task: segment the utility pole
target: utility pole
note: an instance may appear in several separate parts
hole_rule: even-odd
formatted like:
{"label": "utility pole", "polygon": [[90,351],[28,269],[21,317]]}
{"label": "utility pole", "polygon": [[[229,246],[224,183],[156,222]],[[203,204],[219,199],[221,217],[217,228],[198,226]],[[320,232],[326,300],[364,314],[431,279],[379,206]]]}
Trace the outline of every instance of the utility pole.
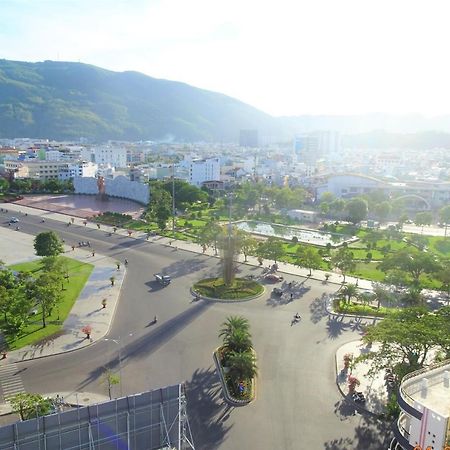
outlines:
{"label": "utility pole", "polygon": [[173,214],[172,223],[172,231],[174,241],[175,239],[175,163],[173,160],[172,167],[172,216]]}

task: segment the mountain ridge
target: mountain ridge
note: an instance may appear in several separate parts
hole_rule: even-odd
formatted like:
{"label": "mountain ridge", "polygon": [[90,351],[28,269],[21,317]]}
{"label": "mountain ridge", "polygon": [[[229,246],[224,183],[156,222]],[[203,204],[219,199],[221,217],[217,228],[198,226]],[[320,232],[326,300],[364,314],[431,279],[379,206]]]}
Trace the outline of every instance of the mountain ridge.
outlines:
{"label": "mountain ridge", "polygon": [[279,134],[281,129],[275,118],[249,105],[223,94],[194,87],[182,82],[154,78],[135,71],[116,72],[83,63],[46,61],[34,63],[18,61],[0,60],[0,138],[25,137],[43,137],[55,139],[72,139],[82,137],[98,140],[113,139],[133,140],[142,139],[157,139],[170,134],[178,140],[194,140],[236,142],[240,129],[249,128],[263,129],[270,133]]}

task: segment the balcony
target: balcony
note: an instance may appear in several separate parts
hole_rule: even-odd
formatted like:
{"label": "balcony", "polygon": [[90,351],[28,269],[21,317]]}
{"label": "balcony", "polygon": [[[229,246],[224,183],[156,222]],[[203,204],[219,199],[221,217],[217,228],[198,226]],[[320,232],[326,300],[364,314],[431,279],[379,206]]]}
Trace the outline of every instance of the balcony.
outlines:
{"label": "balcony", "polygon": [[413,450],[414,446],[409,443],[409,431],[405,429],[406,415],[401,413],[400,416],[395,427],[393,431],[395,437],[397,441],[401,446],[404,450]]}
{"label": "balcony", "polygon": [[397,398],[399,406],[408,414],[416,419],[421,420],[423,413],[414,407],[414,403],[422,405],[444,416],[448,416],[448,403],[450,396],[449,382],[450,360],[447,360],[411,373],[405,376],[402,381],[399,390]]}

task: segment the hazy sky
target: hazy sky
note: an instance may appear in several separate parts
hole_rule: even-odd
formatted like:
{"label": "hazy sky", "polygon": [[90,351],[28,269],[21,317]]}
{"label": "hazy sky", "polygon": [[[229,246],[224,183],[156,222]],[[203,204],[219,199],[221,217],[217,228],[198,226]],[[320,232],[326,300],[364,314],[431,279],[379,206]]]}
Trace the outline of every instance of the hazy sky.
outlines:
{"label": "hazy sky", "polygon": [[123,0],[0,0],[0,58],[31,61],[54,60],[81,61],[114,70],[136,70],[154,77],[176,80],[230,95],[274,115],[315,114],[323,113],[340,114],[381,111],[390,113],[419,112],[432,115],[450,112],[450,60],[448,47],[450,42],[450,1],[423,0]]}

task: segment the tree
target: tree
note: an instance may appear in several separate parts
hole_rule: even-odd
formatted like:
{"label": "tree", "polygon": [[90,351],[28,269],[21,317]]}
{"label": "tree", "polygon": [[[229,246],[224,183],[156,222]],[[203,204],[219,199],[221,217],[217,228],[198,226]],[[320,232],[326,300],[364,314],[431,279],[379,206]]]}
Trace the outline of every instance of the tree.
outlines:
{"label": "tree", "polygon": [[418,284],[420,276],[424,273],[433,273],[439,271],[441,267],[435,256],[429,253],[421,252],[416,250],[402,249],[394,253],[385,257],[378,267],[385,273],[395,269],[403,271],[409,274],[412,278],[413,283]]}
{"label": "tree", "polygon": [[390,214],[392,209],[392,207],[389,201],[385,200],[380,203],[376,204],[374,210],[375,208],[375,213],[380,221],[380,222],[384,222]]}
{"label": "tree", "polygon": [[356,285],[354,284],[349,283],[340,290],[341,294],[346,298],[346,302],[349,303],[353,297],[356,297],[358,293],[358,289]]}
{"label": "tree", "polygon": [[443,223],[445,227],[445,238],[447,235],[447,230],[448,226],[450,223],[450,205],[447,205],[440,209],[439,214],[441,223]]}
{"label": "tree", "polygon": [[336,252],[332,255],[331,259],[331,263],[333,267],[338,268],[341,272],[343,276],[343,283],[345,283],[345,277],[346,273],[355,269],[356,265],[353,259],[353,254],[348,248],[342,247]]}
{"label": "tree", "polygon": [[223,324],[222,322],[222,327],[219,333],[219,337],[225,338],[233,333],[234,331],[239,330],[249,333],[250,326],[248,321],[249,320],[242,316],[229,316]]}
{"label": "tree", "polygon": [[414,221],[417,226],[422,226],[421,231],[423,234],[423,227],[426,225],[431,225],[433,218],[432,214],[428,212],[422,212],[417,214]]}
{"label": "tree", "polygon": [[158,227],[161,231],[166,230],[167,222],[172,215],[172,198],[170,194],[165,190],[161,189],[152,190],[152,194],[151,199],[148,210],[151,218],[156,221]]}
{"label": "tree", "polygon": [[[398,221],[398,225],[400,230],[404,229],[403,228],[403,225],[409,218],[407,214],[406,213],[402,213],[399,218]],[[395,206],[394,204],[393,206]]]}
{"label": "tree", "polygon": [[34,247],[38,256],[56,256],[64,251],[62,243],[57,235],[52,230],[47,232],[43,232],[38,234],[34,240]]}
{"label": "tree", "polygon": [[318,253],[310,246],[298,246],[296,253],[295,265],[309,269],[309,276],[312,276],[312,270],[319,269],[321,265],[322,259]]}
{"label": "tree", "polygon": [[[448,340],[448,327],[449,319],[430,313],[424,308],[407,308],[394,313],[375,325],[368,327],[363,339],[367,343],[377,342],[381,344],[379,352],[369,352],[360,359],[372,360],[372,372],[380,370],[385,367],[397,367],[402,374],[421,368],[424,364],[431,348],[441,348]],[[442,322],[447,323],[444,328]]]}
{"label": "tree", "polygon": [[52,310],[61,300],[61,283],[60,279],[56,274],[43,272],[32,286],[33,296],[41,307],[43,328],[46,328],[46,317],[50,315]]}
{"label": "tree", "polygon": [[229,354],[227,361],[230,366],[230,376],[235,380],[250,379],[255,377],[257,372],[256,359],[253,352],[248,351],[242,352],[234,351]]}
{"label": "tree", "polygon": [[227,236],[222,226],[220,226],[216,221],[212,221],[204,226],[197,238],[197,242],[201,245],[208,247],[213,247],[216,255],[217,255],[218,251],[219,243]]}
{"label": "tree", "polygon": [[375,298],[377,302],[377,309],[380,309],[381,303],[382,302],[384,302],[388,304],[392,304],[395,300],[395,298],[394,294],[381,283],[372,283],[373,287],[373,291],[375,295]]}
{"label": "tree", "polygon": [[363,220],[367,217],[368,210],[368,206],[367,201],[361,198],[354,198],[349,200],[346,205],[346,209],[349,221],[355,225]]}
{"label": "tree", "polygon": [[250,336],[249,332],[241,329],[238,329],[227,335],[223,337],[223,341],[224,347],[229,351],[233,351],[242,352],[249,351],[252,347],[251,334]]}
{"label": "tree", "polygon": [[260,244],[257,249],[257,254],[263,258],[267,259],[272,260],[276,263],[285,253],[283,246],[283,242],[281,239],[274,237],[269,237],[266,241]]}
{"label": "tree", "polygon": [[331,204],[335,199],[335,197],[333,193],[329,192],[324,192],[320,197],[320,203],[324,203]]}
{"label": "tree", "polygon": [[8,306],[8,330],[11,335],[19,335],[20,333],[27,324],[29,319],[29,312],[33,304],[33,299],[29,297],[26,285],[19,285],[18,287],[9,291],[10,297],[10,302]]}
{"label": "tree", "polygon": [[8,192],[9,188],[9,182],[4,178],[0,177],[0,193],[4,193]]}
{"label": "tree", "polygon": [[330,205],[330,211],[339,217],[342,216],[346,206],[346,201],[340,198],[337,198],[331,202]]}
{"label": "tree", "polygon": [[120,383],[120,379],[119,375],[113,373],[110,369],[106,369],[104,374],[103,377],[102,383],[106,385],[108,393],[110,400],[112,400],[112,390],[113,386],[118,384]]}
{"label": "tree", "polygon": [[237,247],[244,255],[244,259],[246,263],[248,255],[253,253],[257,249],[258,241],[251,234],[247,232],[242,230],[237,230],[237,237],[238,243]]}
{"label": "tree", "polygon": [[450,305],[450,267],[448,263],[447,263],[445,264],[444,264],[442,269],[436,273],[436,277],[441,283],[441,288],[446,291],[447,295],[447,304]]}
{"label": "tree", "polygon": [[21,420],[25,420],[42,416],[49,414],[51,410],[52,404],[51,400],[42,396],[41,394],[21,392],[8,398],[8,401],[11,405],[13,411],[20,415]]}
{"label": "tree", "polygon": [[8,324],[8,320],[7,313],[9,312],[10,308],[11,301],[10,298],[10,290],[8,290],[5,286],[1,285],[0,286],[0,313],[3,314],[4,318],[5,324]]}

